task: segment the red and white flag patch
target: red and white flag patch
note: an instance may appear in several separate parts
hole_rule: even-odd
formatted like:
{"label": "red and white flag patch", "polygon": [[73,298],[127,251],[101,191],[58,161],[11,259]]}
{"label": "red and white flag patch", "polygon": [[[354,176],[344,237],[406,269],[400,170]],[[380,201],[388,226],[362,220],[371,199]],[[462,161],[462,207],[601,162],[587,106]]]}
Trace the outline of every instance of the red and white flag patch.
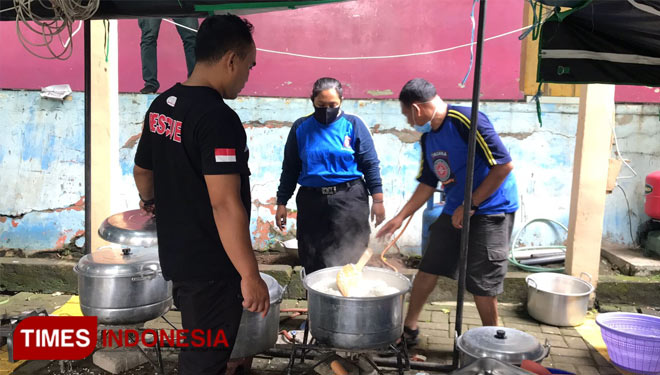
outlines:
{"label": "red and white flag patch", "polygon": [[236,162],[236,150],[233,148],[216,148],[215,151],[215,161],[218,162]]}

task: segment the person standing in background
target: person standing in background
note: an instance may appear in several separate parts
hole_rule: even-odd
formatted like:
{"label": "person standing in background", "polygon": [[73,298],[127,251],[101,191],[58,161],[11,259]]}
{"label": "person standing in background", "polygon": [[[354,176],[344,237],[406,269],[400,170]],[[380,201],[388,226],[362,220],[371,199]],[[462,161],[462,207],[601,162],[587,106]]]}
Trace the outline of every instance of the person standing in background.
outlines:
{"label": "person standing in background", "polygon": [[[139,18],[138,23],[141,30],[141,40],[140,44],[141,50],[142,76],[145,83],[144,87],[139,91],[143,94],[149,94],[156,93],[160,86],[157,77],[157,41],[162,20],[161,18]],[[195,48],[196,32],[177,25],[176,28],[183,43],[188,77],[190,76],[195,65]],[[199,25],[197,18],[172,18],[174,22],[192,29],[197,30]]]}
{"label": "person standing in background", "polygon": [[308,274],[323,268],[356,262],[369,243],[370,220],[369,195],[372,195],[371,217],[377,227],[385,218],[379,161],[371,134],[362,120],[357,116],[342,111],[343,90],[340,81],[325,76],[314,83],[311,98],[315,113],[295,120],[285,145],[283,165],[277,197],[276,225],[283,230],[286,226],[287,211],[286,206],[297,185],[301,185],[296,198],[297,208],[297,227],[298,250],[302,265]]}

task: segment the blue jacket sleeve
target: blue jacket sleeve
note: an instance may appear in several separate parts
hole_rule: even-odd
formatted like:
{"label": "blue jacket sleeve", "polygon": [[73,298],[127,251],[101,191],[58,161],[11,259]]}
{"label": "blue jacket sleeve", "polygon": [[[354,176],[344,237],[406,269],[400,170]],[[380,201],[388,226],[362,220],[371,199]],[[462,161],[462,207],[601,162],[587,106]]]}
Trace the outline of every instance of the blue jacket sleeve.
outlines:
{"label": "blue jacket sleeve", "polygon": [[366,126],[360,118],[356,116],[352,116],[355,140],[354,147],[358,168],[364,175],[367,187],[371,195],[383,192],[379,164],[380,164],[373,140],[369,131]]}
{"label": "blue jacket sleeve", "polygon": [[421,150],[421,156],[420,167],[417,179],[419,182],[434,188],[436,188],[439,181],[428,162],[426,156],[426,147],[425,143],[428,132],[422,135],[420,142]]}
{"label": "blue jacket sleeve", "polygon": [[302,162],[299,155],[296,133],[297,128],[302,121],[302,119],[298,119],[292,126],[288,136],[284,151],[284,157],[282,167],[282,172],[280,178],[280,183],[277,192],[277,205],[286,205],[295,190],[302,167]]}

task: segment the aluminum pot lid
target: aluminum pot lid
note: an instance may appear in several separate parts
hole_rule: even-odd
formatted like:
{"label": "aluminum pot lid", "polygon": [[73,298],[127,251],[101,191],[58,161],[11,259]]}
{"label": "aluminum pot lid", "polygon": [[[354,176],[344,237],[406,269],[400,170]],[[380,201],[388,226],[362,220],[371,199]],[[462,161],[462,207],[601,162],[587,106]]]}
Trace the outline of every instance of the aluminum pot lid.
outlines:
{"label": "aluminum pot lid", "polygon": [[539,360],[545,357],[546,351],[536,338],[524,332],[512,328],[487,326],[474,328],[467,331],[458,338],[457,345],[460,350],[474,357],[488,357],[497,359],[501,361],[513,364],[520,364],[524,359],[535,361]]}
{"label": "aluminum pot lid", "polygon": [[270,302],[272,304],[280,303],[284,292],[284,288],[278,283],[276,279],[269,275],[264,273],[260,272],[260,275],[266,284],[269,292]]}
{"label": "aluminum pot lid", "polygon": [[93,277],[122,277],[145,276],[161,272],[157,248],[123,248],[116,246],[104,246],[93,252],[82,257],[74,269],[78,273],[84,276]]}
{"label": "aluminum pot lid", "polygon": [[107,241],[118,244],[128,246],[133,246],[150,247],[157,246],[156,223],[155,216],[146,213],[138,209],[115,214],[109,217],[101,224],[98,232],[100,237]]}

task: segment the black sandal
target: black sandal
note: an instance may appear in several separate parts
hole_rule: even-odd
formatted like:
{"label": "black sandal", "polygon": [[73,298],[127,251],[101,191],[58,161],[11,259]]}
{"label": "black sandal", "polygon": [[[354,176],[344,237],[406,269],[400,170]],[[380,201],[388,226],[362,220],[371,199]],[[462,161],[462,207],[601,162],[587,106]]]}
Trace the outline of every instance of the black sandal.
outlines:
{"label": "black sandal", "polygon": [[406,342],[406,346],[410,348],[411,347],[416,346],[419,342],[419,328],[413,330],[405,326],[404,327],[404,332],[403,336],[404,336]]}
{"label": "black sandal", "polygon": [[[411,347],[415,346],[420,342],[418,337],[419,333],[419,328],[414,330],[404,326],[403,339],[405,339],[406,349],[410,349]],[[384,351],[380,353],[379,352],[379,356],[384,357],[392,357],[397,353],[390,348],[382,350]],[[400,338],[394,345],[398,351],[403,351],[403,342]]]}

